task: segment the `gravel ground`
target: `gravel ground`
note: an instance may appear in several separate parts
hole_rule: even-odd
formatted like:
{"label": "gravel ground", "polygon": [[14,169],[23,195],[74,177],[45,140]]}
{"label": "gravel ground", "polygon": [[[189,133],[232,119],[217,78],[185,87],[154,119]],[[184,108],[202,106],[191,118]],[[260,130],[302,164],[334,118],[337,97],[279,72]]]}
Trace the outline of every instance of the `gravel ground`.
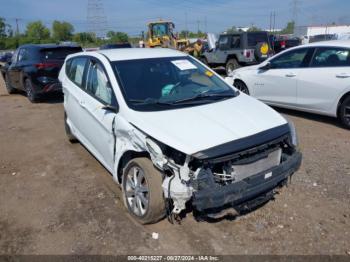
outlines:
{"label": "gravel ground", "polygon": [[[190,213],[183,221],[181,225],[171,225],[166,219],[154,225],[142,226],[134,222],[127,213],[122,203],[120,190],[113,181],[111,176],[81,144],[70,144],[66,139],[63,127],[63,107],[61,101],[50,100],[39,104],[32,104],[21,94],[7,96],[1,79],[0,87],[0,254],[199,254],[350,254],[350,131],[341,128],[334,119],[296,112],[277,109],[295,122],[299,135],[302,153],[304,157],[302,167],[295,175],[291,185],[282,189],[276,199],[248,214],[233,220],[222,220],[214,223],[204,222],[196,222]],[[152,232],[160,233],[158,239],[152,239]]]}

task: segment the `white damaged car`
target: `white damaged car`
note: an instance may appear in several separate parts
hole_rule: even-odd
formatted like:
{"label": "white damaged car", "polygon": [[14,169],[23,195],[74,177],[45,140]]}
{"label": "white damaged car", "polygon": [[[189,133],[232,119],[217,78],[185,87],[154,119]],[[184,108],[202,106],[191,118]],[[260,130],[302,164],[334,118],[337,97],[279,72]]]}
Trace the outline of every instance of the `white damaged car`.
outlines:
{"label": "white damaged car", "polygon": [[297,149],[297,138],[293,124],[269,107],[258,101],[234,89],[213,71],[192,57],[178,51],[166,49],[120,49],[76,54],[68,56],[59,76],[64,92],[65,126],[69,141],[79,140],[105,167],[113,176],[115,181],[121,185],[126,207],[135,219],[144,224],[156,222],[165,216],[177,216],[189,206],[197,214],[215,217],[225,214],[225,210],[235,210],[238,214],[245,208],[251,208],[269,200],[277,187],[284,185],[301,164],[301,154]]}

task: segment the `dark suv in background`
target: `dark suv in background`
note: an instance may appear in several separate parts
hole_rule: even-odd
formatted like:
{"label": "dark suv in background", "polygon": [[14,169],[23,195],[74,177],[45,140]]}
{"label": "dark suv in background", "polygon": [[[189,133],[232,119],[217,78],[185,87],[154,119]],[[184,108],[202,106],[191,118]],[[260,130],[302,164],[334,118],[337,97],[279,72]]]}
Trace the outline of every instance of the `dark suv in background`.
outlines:
{"label": "dark suv in background", "polygon": [[215,48],[204,52],[201,58],[202,61],[212,67],[225,66],[226,74],[229,75],[234,70],[242,66],[260,63],[273,54],[269,38],[268,32],[262,31],[257,32],[240,32],[220,35]]}
{"label": "dark suv in background", "polygon": [[6,65],[2,71],[3,76],[5,80],[7,90],[9,94],[15,93],[18,90],[24,90],[30,102],[37,102],[42,95],[50,93],[62,93],[62,88],[58,80],[58,75],[61,68],[67,55],[82,51],[81,46],[71,45],[43,44],[38,45],[28,44],[19,47],[14,53],[10,62]]}

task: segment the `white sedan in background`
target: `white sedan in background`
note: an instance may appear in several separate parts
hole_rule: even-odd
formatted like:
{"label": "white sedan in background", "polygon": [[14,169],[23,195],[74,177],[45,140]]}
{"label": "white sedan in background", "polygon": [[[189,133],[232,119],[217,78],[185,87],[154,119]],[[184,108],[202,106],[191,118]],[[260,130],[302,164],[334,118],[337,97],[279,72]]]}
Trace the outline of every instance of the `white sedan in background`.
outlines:
{"label": "white sedan in background", "polygon": [[345,127],[350,128],[350,40],[344,41],[336,41],[322,42],[299,46],[287,50],[273,57],[258,65],[241,68],[235,71],[226,80],[240,90],[270,105],[336,117],[338,117]]}

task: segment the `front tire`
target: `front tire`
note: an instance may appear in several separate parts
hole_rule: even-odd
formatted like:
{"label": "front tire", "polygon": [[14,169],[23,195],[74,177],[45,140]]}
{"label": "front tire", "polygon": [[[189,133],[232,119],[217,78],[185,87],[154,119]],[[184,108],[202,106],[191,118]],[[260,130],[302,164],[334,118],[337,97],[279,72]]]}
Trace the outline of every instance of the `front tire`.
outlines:
{"label": "front tire", "polygon": [[340,121],[341,121],[345,128],[350,129],[350,96],[347,96],[340,106],[339,115]]}
{"label": "front tire", "polygon": [[14,94],[16,91],[17,90],[13,88],[10,83],[9,78],[6,73],[4,76],[4,78],[6,89],[9,95],[10,94]]}
{"label": "front tire", "polygon": [[33,86],[30,80],[31,79],[25,79],[24,87],[26,94],[26,95],[28,99],[31,103],[37,103],[38,101],[38,97],[34,90]]}
{"label": "front tire", "polygon": [[124,169],[122,185],[124,202],[130,214],[141,224],[147,224],[156,223],[165,216],[166,212],[165,207],[165,203],[162,186],[162,175],[153,165],[150,159],[146,158],[136,158],[129,161],[129,162]]}
{"label": "front tire", "polygon": [[240,81],[235,81],[234,86],[239,90],[244,93],[248,95],[250,95],[248,88],[244,82]]}
{"label": "front tire", "polygon": [[226,75],[228,76],[232,76],[230,75],[234,72],[233,71],[241,67],[237,60],[234,58],[232,59],[230,59],[227,61],[225,69],[226,69]]}

